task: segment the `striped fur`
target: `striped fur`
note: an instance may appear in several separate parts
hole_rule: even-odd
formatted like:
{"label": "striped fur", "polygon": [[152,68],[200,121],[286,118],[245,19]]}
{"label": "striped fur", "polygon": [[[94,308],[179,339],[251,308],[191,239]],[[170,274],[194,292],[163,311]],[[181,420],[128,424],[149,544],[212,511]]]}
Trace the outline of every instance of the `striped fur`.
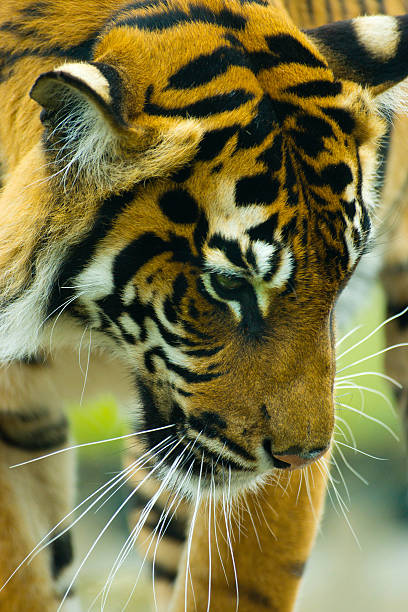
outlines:
{"label": "striped fur", "polygon": [[[0,149],[5,184],[0,196],[0,352],[5,367],[0,432],[0,448],[26,453],[57,448],[67,442],[58,398],[38,401],[56,360],[84,343],[112,358],[125,372],[133,428],[151,430],[140,441],[140,454],[160,482],[141,488],[135,518],[139,536],[161,529],[160,516],[183,498],[193,503],[198,535],[191,547],[199,609],[207,609],[208,562],[199,560],[206,520],[196,494],[215,500],[250,489],[268,474],[308,464],[329,449],[333,428],[334,330],[332,307],[371,241],[376,199],[377,146],[386,128],[377,96],[407,76],[408,17],[363,18],[316,28],[316,21],[295,15],[296,26],[278,2],[223,0],[87,1],[48,1],[8,0],[0,6],[0,95],[6,102],[0,122]],[[269,581],[254,587],[247,572],[240,576],[241,610],[291,609],[317,524],[304,493],[298,493],[301,476],[296,472],[286,498],[277,500],[276,487],[267,484],[266,492],[281,517],[267,516],[279,540],[263,566]],[[183,500],[158,558],[158,571],[165,580],[174,576],[187,512]],[[48,580],[34,605],[48,612],[58,605],[51,577],[68,558],[69,544],[50,553]],[[318,514],[324,496],[325,476],[314,463],[312,497]],[[4,589],[0,594],[9,608],[28,609],[24,591]],[[61,517],[70,497],[70,488],[41,526],[39,538]],[[248,569],[259,565],[257,550],[248,542],[234,547]],[[217,575],[213,582],[215,611],[231,595]],[[18,551],[23,557],[30,545],[28,518],[24,517]],[[174,598],[174,611],[184,608],[183,569]],[[148,473],[129,471],[135,493]],[[43,500],[33,498],[33,512],[41,512]],[[385,33],[382,47],[377,40],[379,28]],[[27,362],[45,354],[44,364]],[[249,506],[256,504],[256,493],[250,493]],[[188,609],[195,607],[191,595],[187,593]]]}

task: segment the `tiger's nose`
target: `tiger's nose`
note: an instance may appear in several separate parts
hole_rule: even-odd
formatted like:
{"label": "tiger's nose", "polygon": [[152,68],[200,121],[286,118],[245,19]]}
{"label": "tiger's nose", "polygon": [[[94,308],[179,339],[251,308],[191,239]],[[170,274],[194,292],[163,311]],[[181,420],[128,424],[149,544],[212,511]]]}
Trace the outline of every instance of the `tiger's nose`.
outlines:
{"label": "tiger's nose", "polygon": [[267,439],[263,442],[263,447],[274,467],[282,469],[292,469],[302,468],[321,458],[327,451],[329,446],[313,449],[309,451],[304,451],[297,447],[292,447],[281,453],[274,453],[272,449],[271,441]]}

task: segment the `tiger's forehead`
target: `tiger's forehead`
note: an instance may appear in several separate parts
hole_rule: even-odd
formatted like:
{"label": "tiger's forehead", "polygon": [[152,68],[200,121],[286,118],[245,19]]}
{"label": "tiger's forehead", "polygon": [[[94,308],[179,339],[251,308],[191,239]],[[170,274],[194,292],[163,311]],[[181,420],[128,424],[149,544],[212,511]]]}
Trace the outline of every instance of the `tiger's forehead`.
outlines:
{"label": "tiger's forehead", "polygon": [[[109,50],[107,61],[117,62],[137,84],[134,89],[143,92],[143,99],[135,99],[134,106],[139,122],[156,127],[166,122],[194,118],[202,125],[205,133],[190,169],[181,170],[176,179],[182,190],[187,191],[205,213],[209,229],[204,251],[206,266],[232,273],[242,270],[265,277],[271,274],[270,265],[279,250],[281,260],[304,260],[303,253],[312,251],[324,266],[337,253],[337,276],[342,277],[355,263],[364,245],[369,223],[361,198],[360,170],[353,136],[354,120],[346,106],[342,83],[335,80],[323,57],[307,38],[292,23],[283,10],[248,2],[208,0],[172,0],[165,3],[160,2],[146,9],[132,4],[116,14],[95,52],[104,55],[104,44]],[[129,54],[133,44],[135,52]]]}

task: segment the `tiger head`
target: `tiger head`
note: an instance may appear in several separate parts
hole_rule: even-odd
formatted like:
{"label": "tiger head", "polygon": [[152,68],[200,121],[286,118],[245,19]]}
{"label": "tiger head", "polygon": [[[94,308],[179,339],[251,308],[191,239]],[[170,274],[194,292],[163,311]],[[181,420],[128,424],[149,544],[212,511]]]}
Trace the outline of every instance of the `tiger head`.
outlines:
{"label": "tiger head", "polygon": [[[67,247],[49,303],[49,313],[72,296],[69,311],[80,326],[92,329],[93,342],[113,351],[127,362],[141,397],[138,423],[153,430],[145,437],[160,473],[198,474],[205,486],[227,482],[244,485],[270,470],[305,466],[329,448],[334,425],[333,390],[335,359],[333,307],[370,240],[376,146],[385,126],[377,113],[374,96],[405,76],[406,68],[399,67],[406,18],[384,18],[384,50],[379,49],[370,17],[337,24],[305,33],[300,32],[281,9],[258,3],[216,0],[175,0],[119,11],[106,24],[94,49],[93,61],[66,64],[38,77],[30,96],[43,106],[44,146],[54,196],[72,204],[71,246]],[[87,225],[80,238],[75,234],[76,224],[83,225]]]}

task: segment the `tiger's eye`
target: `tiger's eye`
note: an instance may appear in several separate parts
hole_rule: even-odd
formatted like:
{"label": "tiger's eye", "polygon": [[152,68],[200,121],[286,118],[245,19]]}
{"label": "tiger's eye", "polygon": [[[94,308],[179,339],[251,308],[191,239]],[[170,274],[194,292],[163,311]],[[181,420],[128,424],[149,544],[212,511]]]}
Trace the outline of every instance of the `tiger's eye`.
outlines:
{"label": "tiger's eye", "polygon": [[216,281],[223,289],[230,290],[236,290],[242,288],[245,282],[244,279],[234,276],[229,276],[221,274],[215,274]]}

